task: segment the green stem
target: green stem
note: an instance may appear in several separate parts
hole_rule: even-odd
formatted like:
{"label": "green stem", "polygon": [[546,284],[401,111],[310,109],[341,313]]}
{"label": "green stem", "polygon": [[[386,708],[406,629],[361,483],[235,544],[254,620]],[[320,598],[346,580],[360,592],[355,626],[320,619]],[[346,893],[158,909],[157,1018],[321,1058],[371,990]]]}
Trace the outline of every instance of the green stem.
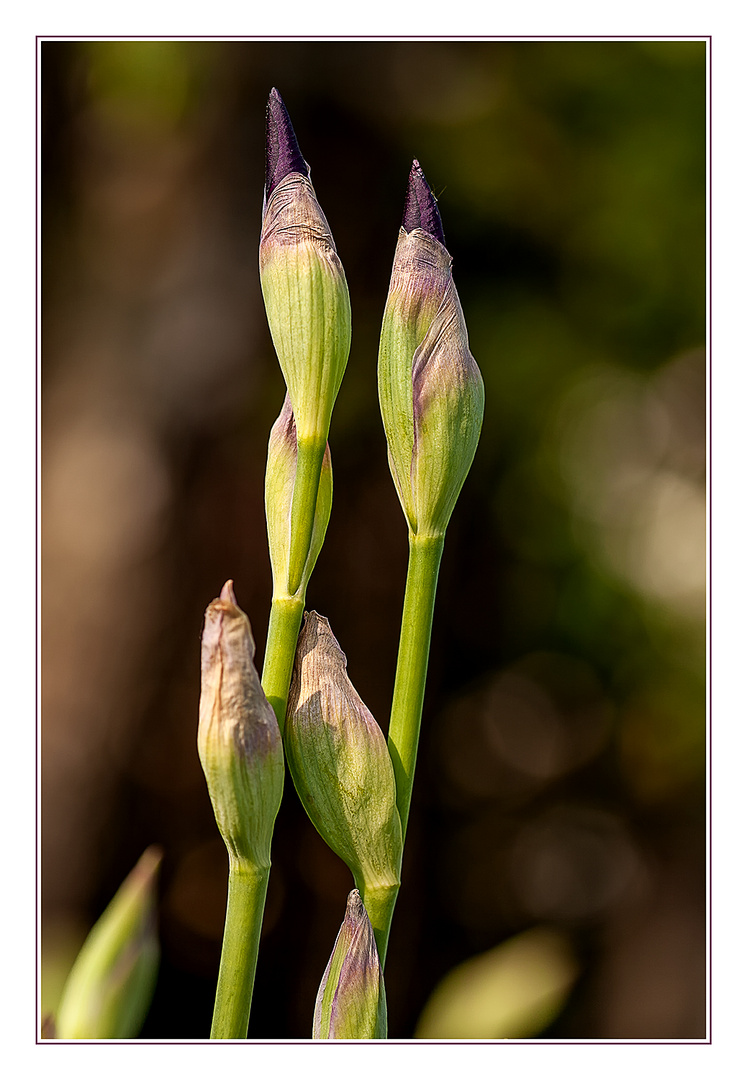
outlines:
{"label": "green stem", "polygon": [[367,888],[365,884],[356,882],[360,894],[373,929],[382,969],[385,963],[389,934],[394,910],[400,885],[386,886],[375,888]]}
{"label": "green stem", "polygon": [[273,597],[270,615],[262,676],[262,687],[269,702],[273,706],[282,736],[284,731],[287,703],[295,656],[297,641],[304,610],[305,595]]}
{"label": "green stem", "polygon": [[270,868],[254,866],[250,863],[230,858],[227,907],[221,958],[210,1039],[246,1039],[247,1033],[264,907]]}
{"label": "green stem", "polygon": [[388,738],[388,745],[394,768],[398,808],[402,825],[403,843],[408,822],[425,689],[435,599],[439,568],[444,545],[444,536],[421,537],[411,533],[407,576],[399,647]]}
{"label": "green stem", "polygon": [[291,510],[290,545],[288,568],[288,591],[290,595],[297,593],[301,583],[310,547],[316,513],[319,483],[326,444],[326,440],[298,438],[296,469]]}
{"label": "green stem", "polygon": [[[403,847],[409,815],[425,690],[436,590],[445,536],[422,537],[409,533],[409,557],[397,663],[388,738],[388,746],[395,774],[397,805],[402,827]],[[374,931],[382,967],[385,961],[391,924],[399,886],[366,890],[365,886],[359,888]]]}

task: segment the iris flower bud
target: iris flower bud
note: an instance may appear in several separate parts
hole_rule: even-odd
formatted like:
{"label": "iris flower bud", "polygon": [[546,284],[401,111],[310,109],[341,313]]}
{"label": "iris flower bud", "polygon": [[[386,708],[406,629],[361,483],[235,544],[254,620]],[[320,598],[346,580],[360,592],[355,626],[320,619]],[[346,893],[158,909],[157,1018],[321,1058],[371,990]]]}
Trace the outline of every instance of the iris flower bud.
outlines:
{"label": "iris flower bud", "polygon": [[289,768],[302,803],[319,834],[349,867],[361,892],[393,889],[398,887],[402,853],[402,831],[396,804],[394,773],[383,733],[351,683],[346,670],[346,658],[333,635],[327,620],[313,611],[306,614],[299,638],[285,724],[285,747]]}
{"label": "iris flower bud", "polygon": [[480,371],[469,350],[467,329],[451,271],[452,259],[444,244],[444,236],[437,204],[417,160],[412,163],[405,210],[396,250],[380,340],[378,375],[380,404],[387,441],[391,472],[411,533],[424,536],[443,536],[475,454],[481,428],[484,408],[484,388]]}
{"label": "iris flower bud", "polygon": [[[289,569],[291,530],[291,514],[298,455],[295,421],[289,397],[286,393],[282,410],[270,433],[265,484],[265,504],[269,545],[273,579],[273,592],[276,597],[289,595],[291,587]],[[304,594],[323,543],[331,512],[332,498],[332,473],[330,451],[327,443],[322,463],[311,542],[299,588]]]}
{"label": "iris flower bud", "polygon": [[156,876],[163,855],[158,848],[152,847],[146,850],[89,934],[73,966],[64,988],[52,1037],[62,1040],[95,1039],[132,1039],[137,1037],[150,1005],[156,979],[160,953],[156,929]]}
{"label": "iris flower bud", "polygon": [[353,889],[348,896],[346,913],[317,995],[313,1023],[313,1039],[385,1039],[387,1035],[387,1016],[384,980],[372,927],[358,891]]}
{"label": "iris flower bud", "polygon": [[334,402],[347,364],[351,335],[350,301],[345,275],[327,222],[310,180],[310,170],[300,151],[289,117],[278,91],[273,89],[268,100],[266,139],[266,177],[259,259],[261,284],[271,334],[290,397],[299,440],[326,441]]}
{"label": "iris flower bud", "polygon": [[227,581],[220,596],[207,607],[202,638],[202,677],[198,739],[198,749],[217,823],[231,858],[250,862],[257,867],[269,867],[272,834],[283,791],[284,769],[282,742],[275,714],[264,694],[253,661],[255,646],[248,618],[237,605],[231,581]]}

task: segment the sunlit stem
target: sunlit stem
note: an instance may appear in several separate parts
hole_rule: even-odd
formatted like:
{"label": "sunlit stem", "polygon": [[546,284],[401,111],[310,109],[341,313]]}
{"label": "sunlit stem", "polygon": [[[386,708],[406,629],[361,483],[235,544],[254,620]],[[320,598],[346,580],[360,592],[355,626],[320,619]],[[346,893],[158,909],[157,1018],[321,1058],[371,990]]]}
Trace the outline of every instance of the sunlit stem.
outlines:
{"label": "sunlit stem", "polygon": [[282,596],[273,598],[271,608],[262,676],[262,686],[266,696],[275,713],[282,736],[284,729],[288,696],[292,674],[298,636],[303,615],[305,599],[303,595],[297,596]]}
{"label": "sunlit stem", "polygon": [[240,861],[232,858],[229,869],[228,898],[222,950],[210,1039],[245,1039],[247,1035],[264,907],[270,870],[269,866],[258,867],[244,860]]}
{"label": "sunlit stem", "polygon": [[301,586],[303,574],[310,548],[315,518],[320,477],[326,445],[326,439],[311,439],[299,436],[297,443],[297,459],[291,511],[290,546],[288,573],[288,593],[293,596]]}
{"label": "sunlit stem", "polygon": [[[402,826],[403,844],[409,816],[425,690],[435,599],[440,565],[444,544],[444,535],[424,537],[409,533],[409,558],[398,655],[388,738],[388,746],[395,774],[397,804]],[[392,915],[397,893],[395,889],[390,897],[373,897],[374,916],[364,898],[375,932],[382,964],[386,954]],[[378,931],[374,919],[379,923]]]}
{"label": "sunlit stem", "polygon": [[375,936],[380,962],[383,967],[385,961],[391,924],[400,885],[373,887],[368,887],[363,883],[356,882]]}
{"label": "sunlit stem", "polygon": [[398,655],[388,738],[388,745],[394,768],[398,806],[404,839],[409,816],[423,705],[438,575],[445,536],[421,537],[411,533],[409,539],[409,558]]}

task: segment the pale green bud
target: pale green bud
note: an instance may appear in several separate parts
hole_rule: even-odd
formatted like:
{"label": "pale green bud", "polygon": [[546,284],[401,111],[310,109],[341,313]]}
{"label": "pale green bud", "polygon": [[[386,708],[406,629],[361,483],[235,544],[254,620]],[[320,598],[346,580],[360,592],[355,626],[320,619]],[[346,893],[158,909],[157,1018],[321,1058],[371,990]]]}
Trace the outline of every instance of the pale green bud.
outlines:
{"label": "pale green bud", "polygon": [[346,658],[333,635],[327,620],[313,611],[306,614],[299,637],[285,725],[285,747],[289,768],[302,804],[320,835],[349,867],[360,891],[386,889],[398,885],[402,854],[402,831],[396,804],[394,772],[383,733],[351,683],[346,670]]}
{"label": "pale green bud", "polygon": [[156,876],[163,855],[159,849],[152,847],[146,850],[89,934],[66,981],[56,1019],[47,1037],[63,1040],[93,1039],[132,1039],[137,1037],[149,1008],[155,986],[160,953],[156,927]]}
{"label": "pale green bud", "polygon": [[452,259],[445,247],[436,203],[417,162],[413,162],[404,221],[400,229],[380,339],[378,375],[380,405],[387,440],[390,469],[411,533],[423,536],[443,536],[474,457],[481,429],[484,407],[484,388],[480,371],[469,350],[467,329],[451,271]]}
{"label": "pale green bud", "polygon": [[272,834],[283,791],[284,766],[281,736],[274,711],[265,697],[253,661],[255,646],[248,618],[237,606],[232,584],[228,580],[219,596],[207,607],[202,638],[202,674],[198,739],[198,750],[217,824],[231,857],[248,861],[258,867],[269,867]]}
{"label": "pale green bud", "polygon": [[268,103],[267,122],[265,199],[259,257],[261,284],[270,330],[291,401],[299,439],[322,442],[327,440],[332,410],[347,363],[351,337],[351,319],[349,295],[345,276],[329,227],[310,180],[310,171],[299,150],[288,115],[277,91],[273,89]]}
{"label": "pale green bud", "polygon": [[346,913],[317,995],[313,1023],[313,1039],[385,1039],[387,1035],[387,1013],[384,980],[373,931],[359,892],[353,889],[348,896]]}
{"label": "pale green bud", "polygon": [[[289,567],[291,532],[291,515],[298,454],[295,422],[289,396],[286,396],[282,410],[270,433],[265,484],[265,504],[274,596],[290,595]],[[333,483],[330,451],[327,443],[322,463],[311,542],[299,588],[304,593],[323,544],[331,512]]]}

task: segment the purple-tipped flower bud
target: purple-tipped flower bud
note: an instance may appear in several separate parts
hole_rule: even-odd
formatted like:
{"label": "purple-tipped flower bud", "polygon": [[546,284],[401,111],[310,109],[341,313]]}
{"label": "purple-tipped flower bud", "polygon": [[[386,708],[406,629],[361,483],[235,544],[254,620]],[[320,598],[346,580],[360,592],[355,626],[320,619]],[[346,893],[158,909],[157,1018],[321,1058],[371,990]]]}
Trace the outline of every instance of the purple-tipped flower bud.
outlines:
{"label": "purple-tipped flower bud", "polygon": [[268,100],[266,115],[265,200],[267,200],[277,185],[292,171],[310,177],[310,170],[308,164],[302,156],[290,118],[278,90],[273,87]]}
{"label": "purple-tipped flower bud", "polygon": [[198,739],[198,750],[217,824],[232,859],[248,861],[256,867],[269,867],[272,834],[283,791],[284,766],[281,736],[275,714],[263,692],[253,661],[255,646],[248,618],[237,605],[231,581],[227,581],[220,596],[207,607],[202,638],[202,677]]}
{"label": "purple-tipped flower bud", "polygon": [[371,924],[358,891],[353,889],[348,897],[345,917],[337,938],[317,995],[313,1024],[313,1039],[385,1039],[387,1035],[387,1013],[383,974]]}
{"label": "purple-tipped flower bud", "polygon": [[402,830],[397,808],[393,768],[382,730],[353,687],[346,670],[347,661],[334,636],[327,620],[313,611],[306,614],[299,637],[285,725],[285,745],[287,761],[300,798],[312,822],[326,842],[348,865],[360,890],[365,894],[398,887],[402,853]]}
{"label": "purple-tipped flower bud", "polygon": [[441,218],[436,199],[427,182],[422,169],[418,161],[414,160],[411,168],[402,223],[402,227],[408,234],[417,228],[428,233],[445,246],[445,240]]}
{"label": "purple-tipped flower bud", "polygon": [[440,213],[418,163],[414,162],[410,176],[403,226],[399,234],[381,334],[378,371],[380,404],[388,446],[390,468],[411,533],[422,536],[443,536],[474,457],[481,429],[484,405],[484,388],[480,371],[469,350],[467,330],[451,270],[452,259],[444,245]]}
{"label": "purple-tipped flower bud", "polygon": [[[278,597],[291,595],[289,560],[291,547],[291,515],[298,454],[295,422],[289,396],[286,394],[282,410],[270,433],[265,484],[265,503],[268,537],[273,579],[273,596]],[[330,451],[327,443],[322,463],[310,546],[298,589],[304,593],[323,543],[331,512],[333,483]]]}
{"label": "purple-tipped flower bud", "polygon": [[328,435],[332,410],[347,363],[351,336],[350,302],[345,275],[326,219],[309,178],[309,167],[301,155],[290,120],[279,94],[273,89],[268,105],[265,202],[259,256],[261,285],[271,334],[292,404],[299,440],[306,439],[323,445]]}
{"label": "purple-tipped flower bud", "polygon": [[155,985],[160,953],[156,927],[156,878],[163,855],[159,848],[151,847],[145,851],[89,934],[67,979],[52,1034],[44,1036],[64,1040],[134,1039],[139,1033],[150,1004]]}

